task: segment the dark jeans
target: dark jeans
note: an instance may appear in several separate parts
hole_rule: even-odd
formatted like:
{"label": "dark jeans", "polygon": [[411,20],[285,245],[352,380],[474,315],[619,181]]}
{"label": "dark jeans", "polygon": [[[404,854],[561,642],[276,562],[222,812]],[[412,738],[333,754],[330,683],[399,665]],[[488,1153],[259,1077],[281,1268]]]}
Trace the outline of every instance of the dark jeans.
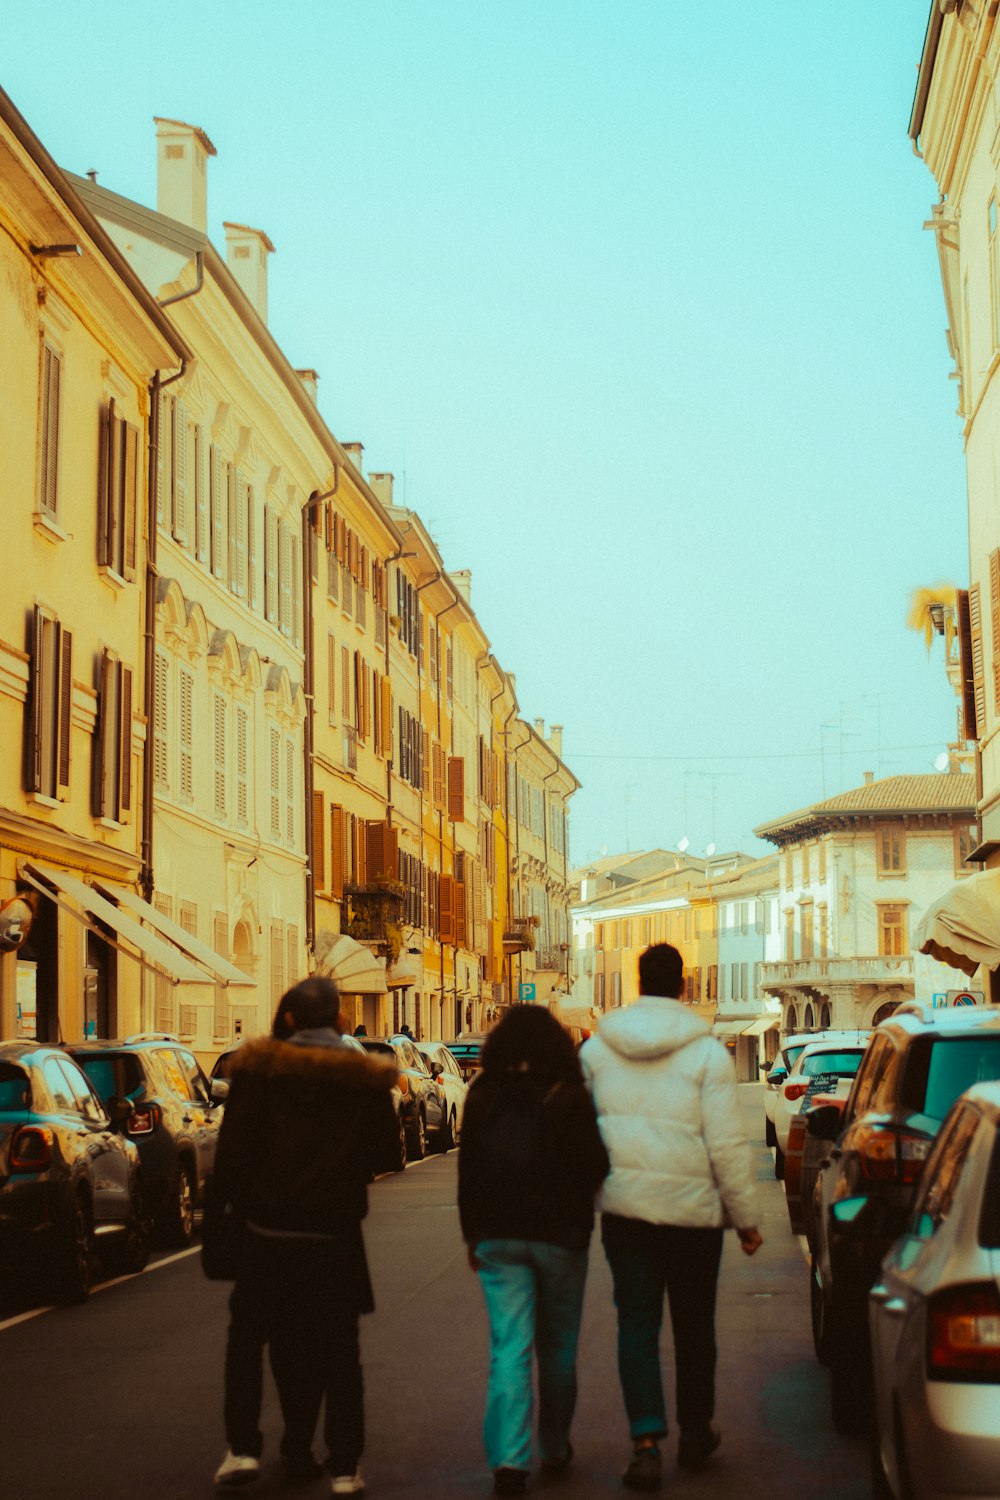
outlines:
{"label": "dark jeans", "polygon": [[666,1436],[667,1426],[659,1352],[659,1340],[665,1292],[669,1301],[675,1356],[677,1418],[681,1429],[694,1432],[705,1427],[713,1416],[716,1351],[714,1321],[717,1280],[723,1241],[723,1230],[660,1225],[607,1213],[602,1216],[602,1240],[614,1282],[614,1297],[618,1315],[618,1366],[632,1438]]}
{"label": "dark jeans", "polygon": [[283,1455],[293,1459],[310,1453],[324,1395],[327,1469],[332,1475],[354,1474],[364,1446],[363,1383],[359,1354],[357,1297],[345,1286],[336,1245],[329,1242],[266,1238],[249,1232],[230,1303],[230,1322],[225,1361],[225,1428],[232,1452],[259,1457],[264,1444],[260,1428],[264,1344],[269,1345],[270,1359],[284,1420]]}

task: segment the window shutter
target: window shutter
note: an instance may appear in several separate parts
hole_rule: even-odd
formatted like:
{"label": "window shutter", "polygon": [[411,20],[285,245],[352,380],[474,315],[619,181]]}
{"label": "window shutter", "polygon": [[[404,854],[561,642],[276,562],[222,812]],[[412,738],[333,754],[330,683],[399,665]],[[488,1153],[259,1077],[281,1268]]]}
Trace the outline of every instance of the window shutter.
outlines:
{"label": "window shutter", "polygon": [[226,699],[220,694],[216,694],[214,698],[213,753],[214,783],[214,815],[221,820],[225,819],[227,810],[226,801]]}
{"label": "window shutter", "polygon": [[420,729],[421,758],[421,789],[425,794],[429,794],[431,789],[431,771],[430,738],[428,731]]}
{"label": "window shutter", "polygon": [[281,1000],[285,990],[284,975],[284,925],[281,920],[272,919],[270,926],[271,969],[272,1003],[275,1007]]}
{"label": "window shutter", "polygon": [[278,555],[279,625],[283,634],[290,635],[292,631],[291,555],[289,528],[284,521],[278,521]]}
{"label": "window shutter", "polygon": [[120,665],[120,691],[119,695],[120,711],[119,798],[119,817],[131,811],[132,801],[132,704],[133,674],[131,670]]}
{"label": "window shutter", "polygon": [[285,762],[286,830],[287,843],[294,847],[296,833],[295,818],[296,794],[296,766],[295,743],[290,736],[285,743]]}
{"label": "window shutter", "polygon": [[168,765],[169,728],[168,721],[168,664],[165,658],[158,652],[155,659],[154,680],[154,721],[153,728],[154,750],[154,771],[155,785],[166,788],[169,782]]}
{"label": "window shutter", "polygon": [[448,816],[450,821],[460,822],[465,820],[465,790],[464,757],[454,756],[447,759],[447,788]]}
{"label": "window shutter", "polygon": [[317,891],[325,888],[325,819],[324,796],[322,791],[314,791],[312,813],[312,867],[314,886]]}
{"label": "window shutter", "polygon": [[180,671],[180,706],[179,713],[180,725],[180,793],[183,801],[192,802],[194,797],[193,772],[194,749],[193,720],[193,676],[183,667]]}
{"label": "window shutter", "polygon": [[161,391],[158,395],[157,456],[155,480],[156,492],[156,517],[158,526],[163,524],[165,512],[165,499],[167,491],[166,476],[167,466],[166,457],[172,442],[172,418],[171,399]]}
{"label": "window shutter", "polygon": [[341,646],[341,679],[342,715],[345,725],[351,723],[351,681],[350,654],[348,646]]}
{"label": "window shutter", "polygon": [[277,518],[272,506],[265,504],[264,509],[264,596],[265,618],[271,622],[277,622],[278,608]]}
{"label": "window shutter", "polygon": [[271,835],[276,841],[280,836],[280,731],[272,726],[269,731],[269,796],[270,830]]}
{"label": "window shutter", "polygon": [[209,561],[210,547],[210,523],[208,499],[208,488],[205,482],[205,448],[203,428],[196,426],[193,433],[193,468],[195,549],[198,560],[204,562]]}
{"label": "window shutter", "polygon": [[343,897],[345,880],[345,818],[343,806],[330,804],[331,838],[330,846],[331,856],[330,881],[330,892],[332,896],[339,899]]}
{"label": "window shutter", "polygon": [[447,944],[455,944],[455,883],[453,877],[442,873],[439,884],[439,937],[441,942]]}
{"label": "window shutter", "polygon": [[113,489],[112,478],[114,466],[113,440],[117,425],[115,414],[115,403],[113,398],[100,407],[98,497],[97,561],[100,566],[110,565],[113,554],[110,540],[113,522]]}
{"label": "window shutter", "polygon": [[57,492],[61,371],[61,356],[47,344],[43,346],[43,364],[41,406],[41,465],[39,495],[40,508],[55,516],[57,508]]}
{"label": "window shutter", "polygon": [[72,667],[72,633],[59,625],[57,639],[58,669],[57,770],[57,796],[63,801],[68,794],[70,779],[70,768],[73,690]]}
{"label": "window shutter", "polygon": [[297,924],[289,924],[287,930],[287,981],[290,988],[296,981],[295,977],[299,972],[299,938]]}
{"label": "window shutter", "polygon": [[467,887],[464,869],[462,880],[456,880],[454,888],[455,904],[455,938],[456,946],[467,947]]}
{"label": "window shutter", "polygon": [[243,828],[249,825],[249,774],[248,753],[249,731],[249,715],[246,709],[237,704],[235,711],[236,715],[236,811],[238,824]]}
{"label": "window shutter", "polygon": [[98,684],[98,710],[94,746],[92,801],[93,815],[98,818],[110,815],[107,783],[109,770],[112,727],[109,711],[111,703],[111,681],[116,659],[108,649],[104,648],[101,655]]}
{"label": "window shutter", "polygon": [[246,595],[249,608],[256,610],[258,606],[258,559],[255,497],[253,485],[246,482],[243,491],[243,506],[246,518]]}
{"label": "window shutter", "polygon": [[957,590],[956,595],[956,606],[960,669],[961,733],[966,740],[974,740],[976,736],[975,694],[971,639],[970,603],[968,590]]}
{"label": "window shutter", "polygon": [[382,677],[380,684],[382,703],[382,740],[380,748],[382,755],[391,760],[392,754],[392,702],[391,683],[389,677]]}
{"label": "window shutter", "polygon": [[[227,987],[222,983],[214,985],[213,1008],[213,1038],[228,1037],[230,1028],[228,994]],[[212,922],[214,951],[221,957],[228,959],[230,955],[228,921],[227,913],[215,911]],[[184,913],[182,909],[182,925],[184,920]],[[194,915],[196,921],[196,911]]]}
{"label": "window shutter", "polygon": [[331,725],[336,723],[337,716],[336,711],[336,670],[337,648],[335,639],[333,635],[328,635],[328,679],[327,683],[328,697],[328,721]]}
{"label": "window shutter", "polygon": [[364,693],[363,668],[360,654],[356,649],[354,653],[354,701],[355,707],[354,724],[359,734],[363,736],[363,697]]}
{"label": "window shutter", "polygon": [[290,613],[290,630],[295,646],[302,644],[302,600],[303,578],[303,560],[301,539],[290,526],[289,530],[290,542],[290,590],[291,594]]}
{"label": "window shutter", "polygon": [[969,609],[972,665],[975,706],[975,732],[972,738],[981,739],[985,731],[985,705],[986,699],[981,607],[979,584],[971,586],[969,593]]}
{"label": "window shutter", "polygon": [[128,582],[136,579],[137,558],[137,522],[139,467],[139,431],[132,424],[124,423],[123,429],[122,488],[122,575]]}
{"label": "window shutter", "polygon": [[243,593],[241,567],[241,560],[245,561],[245,512],[238,502],[240,477],[234,465],[227,462],[224,467],[225,499],[228,539],[228,573],[230,590],[239,596]]}
{"label": "window shutter", "polygon": [[189,452],[190,440],[188,411],[185,403],[179,399],[175,404],[173,430],[173,536],[183,546],[189,545]]}
{"label": "window shutter", "polygon": [[211,532],[211,569],[213,576],[223,579],[225,568],[227,507],[227,494],[225,468],[221,454],[217,446],[213,444],[210,453],[210,510]]}

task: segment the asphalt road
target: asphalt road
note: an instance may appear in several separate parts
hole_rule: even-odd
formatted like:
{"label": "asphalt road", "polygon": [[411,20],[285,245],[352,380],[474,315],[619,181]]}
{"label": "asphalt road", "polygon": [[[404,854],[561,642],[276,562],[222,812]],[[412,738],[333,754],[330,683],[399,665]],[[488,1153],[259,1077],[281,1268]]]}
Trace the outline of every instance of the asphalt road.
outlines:
{"label": "asphalt road", "polygon": [[[18,1322],[0,1315],[0,1369],[5,1397],[0,1426],[0,1495],[6,1500],[204,1500],[213,1494],[212,1476],[225,1448],[221,1426],[221,1382],[228,1288],[202,1278],[196,1253],[158,1259],[142,1276],[102,1286],[83,1307],[30,1312]],[[370,1495],[386,1499],[490,1496],[492,1488],[481,1449],[480,1427],[487,1358],[486,1324],[476,1280],[467,1268],[454,1209],[456,1164],[454,1155],[426,1161],[374,1185],[367,1235],[379,1310],[363,1325],[369,1442],[363,1468]],[[682,1500],[739,1495],[740,1500],[861,1500],[868,1492],[865,1445],[837,1438],[828,1419],[826,1376],[813,1359],[808,1323],[808,1282],[800,1246],[788,1229],[780,1184],[773,1180],[771,1154],[761,1145],[762,1089],[752,1084],[739,1090],[761,1190],[764,1248],[749,1261],[729,1234],[720,1283],[718,1417],[724,1441],[711,1467],[696,1476],[675,1470],[673,1440],[665,1448],[666,1489]],[[557,1487],[565,1500],[622,1494],[619,1476],[629,1448],[615,1365],[615,1335],[609,1276],[595,1236],[583,1328],[574,1469]],[[273,1391],[268,1390],[263,1421],[267,1442],[260,1482],[245,1493],[267,1500],[287,1493],[276,1458],[281,1421]],[[321,1481],[298,1492],[305,1497],[329,1492]],[[670,1390],[668,1333],[664,1340]]]}

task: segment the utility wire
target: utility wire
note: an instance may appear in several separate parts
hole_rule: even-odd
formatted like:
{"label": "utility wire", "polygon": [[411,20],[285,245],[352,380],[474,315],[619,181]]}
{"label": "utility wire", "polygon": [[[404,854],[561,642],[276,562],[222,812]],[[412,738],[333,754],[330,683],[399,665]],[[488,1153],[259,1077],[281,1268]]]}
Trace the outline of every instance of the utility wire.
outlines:
{"label": "utility wire", "polygon": [[[813,758],[820,758],[824,752],[818,749],[792,752],[728,755],[697,753],[682,755],[636,755],[580,752],[573,751],[568,754],[567,761],[592,760],[662,762],[714,761],[735,762]],[[904,751],[934,749],[940,746],[941,740],[919,744],[880,747],[879,755]],[[852,755],[868,755],[877,753],[870,749],[850,751]]]}

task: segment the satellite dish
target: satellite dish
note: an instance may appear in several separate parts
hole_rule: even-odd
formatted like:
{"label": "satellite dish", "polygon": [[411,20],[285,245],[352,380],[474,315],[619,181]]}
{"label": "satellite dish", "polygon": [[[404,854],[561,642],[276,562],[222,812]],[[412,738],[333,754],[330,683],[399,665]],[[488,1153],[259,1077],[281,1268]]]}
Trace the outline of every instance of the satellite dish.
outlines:
{"label": "satellite dish", "polygon": [[681,854],[685,853],[689,846],[689,838],[685,835],[677,842],[676,847]]}
{"label": "satellite dish", "polygon": [[939,772],[943,772],[948,769],[950,762],[950,758],[948,752],[941,752],[936,758],[934,762],[935,769]]}
{"label": "satellite dish", "polygon": [[706,857],[711,858],[716,851],[716,844],[713,842],[706,847]]}

